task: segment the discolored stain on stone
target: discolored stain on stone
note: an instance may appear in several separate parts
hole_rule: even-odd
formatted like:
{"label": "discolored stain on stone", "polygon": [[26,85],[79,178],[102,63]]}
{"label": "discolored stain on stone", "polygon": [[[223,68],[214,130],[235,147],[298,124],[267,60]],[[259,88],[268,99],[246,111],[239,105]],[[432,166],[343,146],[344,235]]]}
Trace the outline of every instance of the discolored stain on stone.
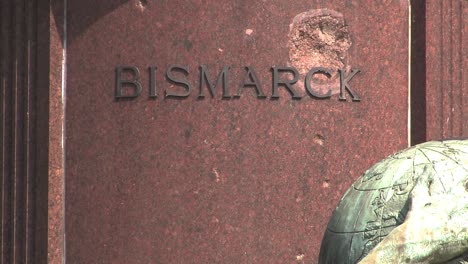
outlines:
{"label": "discolored stain on stone", "polygon": [[216,181],[217,178],[215,173],[212,171],[211,170],[208,174],[209,178],[213,181]]}
{"label": "discolored stain on stone", "polygon": [[325,188],[329,188],[330,186],[330,180],[329,179],[325,179],[322,184],[322,187]]}
{"label": "discolored stain on stone", "polygon": [[193,44],[189,39],[185,38],[184,39],[174,40],[172,43],[174,47],[186,49],[184,50],[189,51],[193,48]]}
{"label": "discolored stain on stone", "polygon": [[303,261],[305,256],[305,255],[301,253],[296,255],[296,260],[299,262]]}
{"label": "discolored stain on stone", "polygon": [[323,146],[325,142],[325,137],[319,134],[316,134],[313,139],[313,142],[321,146]]}
{"label": "discolored stain on stone", "polygon": [[190,138],[192,134],[193,126],[191,126],[191,125],[187,127],[184,132],[185,139],[188,139],[186,140],[190,139]]}
{"label": "discolored stain on stone", "polygon": [[321,74],[314,74],[312,89],[320,94],[326,94],[330,88],[333,94],[338,94],[340,89],[339,76],[336,69],[346,69],[347,72],[351,68],[348,62],[348,50],[352,44],[351,38],[347,26],[341,13],[327,9],[315,9],[301,13],[295,16],[290,27],[288,43],[290,65],[298,69],[300,76],[299,85],[303,85],[303,81],[309,70],[314,67],[321,67],[330,69],[332,73],[331,77]]}
{"label": "discolored stain on stone", "polygon": [[148,4],[148,0],[138,0],[137,3],[137,7],[142,11],[144,11],[146,8]]}
{"label": "discolored stain on stone", "polygon": [[192,49],[193,45],[191,41],[187,39],[186,38],[183,42],[184,46],[187,51],[190,51]]}

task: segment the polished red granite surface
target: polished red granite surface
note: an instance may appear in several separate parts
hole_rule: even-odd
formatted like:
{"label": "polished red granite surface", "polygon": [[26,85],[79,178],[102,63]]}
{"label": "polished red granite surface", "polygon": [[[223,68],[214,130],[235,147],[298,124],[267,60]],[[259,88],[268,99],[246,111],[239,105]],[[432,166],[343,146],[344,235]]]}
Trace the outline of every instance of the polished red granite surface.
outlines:
{"label": "polished red granite surface", "polygon": [[468,77],[467,73],[468,63],[467,47],[468,43],[468,29],[467,25],[468,5],[468,1],[458,1],[454,0],[448,1],[436,0],[426,2],[426,35],[427,39],[426,44],[426,114],[427,140],[446,138],[468,137]]}
{"label": "polished red granite surface", "polygon": [[[311,1],[142,1],[75,1],[68,1],[67,25],[66,154],[66,258],[69,263],[316,263],[321,239],[333,209],[349,185],[371,165],[389,154],[407,146],[408,1],[385,0]],[[362,70],[348,83],[361,98],[361,102],[352,102],[348,92],[346,101],[338,100],[339,93],[322,100],[311,98],[299,83],[293,88],[304,98],[295,101],[284,87],[279,88],[279,99],[271,100],[272,66],[303,65],[300,63],[318,63],[325,67],[335,65]],[[326,48],[327,55],[310,53],[316,60],[290,55],[290,25],[298,14],[324,8],[331,10],[324,13],[335,15],[328,21],[334,21],[349,34],[338,48]],[[229,85],[231,94],[235,94],[244,77],[244,66],[253,66],[267,99],[256,99],[255,89],[245,87],[240,98],[222,99],[220,86],[213,99],[205,86],[205,99],[198,99],[198,66],[206,65],[213,80],[224,65],[231,66]],[[140,97],[130,100],[114,100],[116,71],[118,65],[139,66],[143,88]],[[183,88],[172,85],[163,77],[167,67],[176,64],[188,66],[193,90],[188,98],[164,98],[164,90],[183,92]],[[159,98],[149,98],[149,66],[155,66]],[[310,32],[326,40],[334,29],[326,24]]]}

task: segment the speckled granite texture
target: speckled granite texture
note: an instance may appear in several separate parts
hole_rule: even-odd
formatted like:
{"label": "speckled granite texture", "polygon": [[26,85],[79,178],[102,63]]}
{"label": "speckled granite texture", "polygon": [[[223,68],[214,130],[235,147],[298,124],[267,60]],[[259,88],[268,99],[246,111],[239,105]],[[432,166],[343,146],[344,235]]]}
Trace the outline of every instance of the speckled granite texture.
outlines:
{"label": "speckled granite texture", "polygon": [[[332,211],[345,190],[372,164],[407,145],[408,23],[408,2],[395,0],[295,1],[182,1],[148,0],[114,1],[68,0],[67,20],[66,161],[66,252],[69,263],[316,263],[321,239]],[[198,65],[207,65],[212,79],[225,64],[232,67],[229,84],[233,94],[242,80],[244,66],[254,66],[266,96],[271,96],[271,66],[286,66],[290,64],[288,41],[290,26],[294,17],[300,13],[319,8],[341,13],[349,31],[350,45],[343,60],[347,65],[362,71],[351,80],[351,86],[361,97],[361,102],[339,101],[337,93],[331,99],[319,100],[309,97],[299,84],[296,89],[304,98],[294,101],[286,89],[280,88],[278,100],[257,99],[253,89],[245,88],[240,98],[221,100],[221,90],[213,99],[205,89],[205,99],[198,100]],[[118,64],[139,66],[143,86],[142,95],[134,100],[114,100],[115,68]],[[164,99],[162,91],[171,85],[163,77],[164,70],[171,64],[188,65],[194,90],[187,99]],[[148,98],[149,66],[157,66],[156,78],[160,95],[156,100]]]}

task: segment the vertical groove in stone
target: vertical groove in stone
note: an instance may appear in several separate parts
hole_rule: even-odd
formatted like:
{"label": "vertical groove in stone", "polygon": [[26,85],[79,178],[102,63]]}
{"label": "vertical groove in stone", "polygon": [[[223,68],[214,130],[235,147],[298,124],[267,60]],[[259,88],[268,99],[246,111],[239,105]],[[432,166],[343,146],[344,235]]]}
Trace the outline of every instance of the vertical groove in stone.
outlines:
{"label": "vertical groove in stone", "polygon": [[24,192],[24,204],[26,217],[25,220],[25,233],[24,237],[26,241],[24,245],[25,263],[33,263],[35,259],[33,255],[35,251],[34,245],[35,233],[35,222],[36,214],[34,205],[34,201],[37,200],[36,189],[34,182],[36,173],[39,174],[36,167],[36,161],[37,141],[35,136],[37,131],[34,122],[37,122],[36,107],[36,95],[37,89],[33,89],[38,85],[35,71],[36,63],[36,51],[37,35],[35,23],[38,23],[36,13],[37,5],[36,1],[27,1],[25,6],[27,23],[25,23],[25,35],[27,40],[25,43],[25,56],[24,60],[25,66],[25,74],[24,83],[26,90],[26,94],[25,98],[27,106],[25,120],[27,120],[24,136],[27,141],[25,150],[27,163],[25,167],[25,178],[26,186]]}
{"label": "vertical groove in stone", "polygon": [[2,151],[2,173],[1,212],[2,212],[1,219],[2,240],[1,247],[1,259],[2,263],[12,263],[12,257],[11,255],[12,251],[11,243],[12,239],[12,223],[11,219],[12,213],[11,180],[12,176],[11,163],[12,139],[11,130],[12,124],[11,119],[12,115],[11,110],[11,105],[12,101],[11,94],[12,89],[11,78],[11,63],[12,59],[10,57],[12,33],[10,29],[12,16],[11,17],[12,6],[10,1],[2,1],[2,34],[1,39],[2,43],[1,60],[2,96],[2,135],[1,139]]}
{"label": "vertical groove in stone", "polygon": [[411,42],[411,72],[410,76],[411,94],[411,144],[415,145],[426,141],[426,70],[426,1],[415,0],[411,0],[412,9]]}
{"label": "vertical groove in stone", "polygon": [[427,77],[426,81],[427,103],[426,113],[427,121],[427,140],[434,139],[460,137],[464,137],[468,136],[468,121],[465,112],[464,98],[468,97],[467,86],[464,71],[467,63],[466,48],[466,41],[467,31],[463,18],[467,11],[467,1],[453,0],[448,1],[440,0],[436,1],[427,1],[427,8],[426,17],[427,21],[426,28],[427,43],[426,56]]}
{"label": "vertical groove in stone", "polygon": [[[37,62],[37,46],[38,8],[37,1],[23,0],[5,0],[0,2],[1,27],[0,36],[0,84],[1,92],[0,105],[2,113],[0,122],[1,126],[1,183],[1,246],[0,259],[2,264],[44,263],[45,258],[35,248],[39,240],[43,240],[43,244],[47,244],[47,234],[40,231],[41,237],[36,236],[37,232],[44,224],[43,220],[38,221],[38,217],[46,218],[47,212],[37,213],[36,208],[39,203],[47,203],[47,199],[37,196],[39,190],[42,190],[43,184],[47,184],[47,175],[37,168],[37,160],[40,159],[44,163],[44,159],[37,155],[38,136],[37,123],[46,121],[43,114],[38,121],[37,102],[41,95],[38,90],[44,91],[48,87],[37,87],[37,70],[40,66]],[[41,143],[47,145],[47,141]]]}
{"label": "vertical groove in stone", "polygon": [[13,113],[14,126],[12,132],[14,136],[14,148],[13,153],[14,161],[13,168],[14,170],[13,175],[14,185],[13,189],[14,201],[14,224],[14,242],[13,255],[14,259],[13,263],[24,263],[24,230],[25,209],[24,198],[25,177],[24,168],[26,164],[24,157],[24,148],[26,144],[24,141],[25,122],[27,122],[24,113],[27,106],[24,101],[25,96],[24,75],[24,36],[24,29],[25,20],[24,9],[25,1],[16,1],[14,5],[15,13],[14,23],[15,31],[14,42],[14,52],[13,72],[14,108]]}

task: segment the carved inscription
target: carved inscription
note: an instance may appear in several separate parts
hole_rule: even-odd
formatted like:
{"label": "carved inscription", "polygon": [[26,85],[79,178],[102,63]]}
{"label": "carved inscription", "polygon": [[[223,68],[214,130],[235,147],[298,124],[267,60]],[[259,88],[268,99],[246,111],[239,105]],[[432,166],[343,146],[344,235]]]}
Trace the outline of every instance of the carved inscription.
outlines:
{"label": "carved inscription", "polygon": [[[244,90],[249,89],[253,90],[256,98],[263,99],[265,98],[276,99],[280,98],[279,89],[286,89],[290,94],[292,99],[299,100],[306,94],[313,98],[320,99],[327,99],[332,97],[331,87],[326,93],[320,94],[313,88],[314,84],[314,80],[317,75],[324,76],[329,79],[333,75],[337,73],[340,81],[340,91],[339,100],[346,101],[348,94],[353,102],[357,102],[361,100],[358,94],[351,87],[350,82],[360,71],[354,68],[348,72],[344,69],[340,69],[334,70],[321,67],[314,67],[310,69],[303,81],[298,82],[300,77],[297,69],[293,67],[270,67],[272,79],[270,93],[266,92],[264,87],[261,83],[257,73],[253,67],[248,66],[244,68],[243,78],[238,83],[236,91],[230,91],[230,77],[231,66],[223,66],[215,79],[210,73],[206,65],[200,65],[198,73],[198,98],[204,98],[206,89],[212,97],[216,97],[218,88],[222,90],[221,99],[240,98]],[[138,67],[134,66],[117,66],[116,73],[115,98],[128,98],[130,99],[139,97],[145,89],[141,79],[141,73]],[[195,88],[190,80],[190,70],[188,66],[180,65],[171,65],[166,70],[164,76],[169,84],[164,90],[164,98],[186,98],[190,96]],[[159,69],[155,66],[148,67],[149,76],[148,97],[153,98],[159,98],[159,86],[156,80],[156,75]],[[303,84],[303,93],[299,92],[298,83]]]}

